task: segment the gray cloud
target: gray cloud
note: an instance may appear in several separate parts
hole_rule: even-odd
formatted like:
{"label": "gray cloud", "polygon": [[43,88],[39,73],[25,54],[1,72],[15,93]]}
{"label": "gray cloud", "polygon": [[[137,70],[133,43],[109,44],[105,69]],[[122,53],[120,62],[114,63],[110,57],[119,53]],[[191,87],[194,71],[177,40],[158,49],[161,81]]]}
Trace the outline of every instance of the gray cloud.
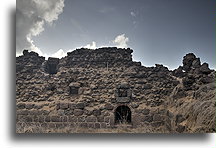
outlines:
{"label": "gray cloud", "polygon": [[46,23],[52,25],[53,21],[57,20],[59,15],[63,12],[64,4],[64,0],[17,0],[16,22],[16,50],[17,54],[21,54],[19,53],[24,49],[26,49],[38,52],[41,56],[43,54],[42,53],[40,49],[34,45],[34,41],[32,39],[33,36],[37,36],[42,32],[44,31],[44,24]]}

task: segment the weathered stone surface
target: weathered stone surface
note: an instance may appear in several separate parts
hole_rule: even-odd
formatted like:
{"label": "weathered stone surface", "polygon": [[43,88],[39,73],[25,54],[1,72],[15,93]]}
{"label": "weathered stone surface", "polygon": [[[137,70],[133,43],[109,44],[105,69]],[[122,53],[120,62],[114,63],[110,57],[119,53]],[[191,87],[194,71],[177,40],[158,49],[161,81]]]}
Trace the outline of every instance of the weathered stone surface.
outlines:
{"label": "weathered stone surface", "polygon": [[102,116],[97,116],[97,121],[100,122],[104,122],[104,116],[100,115]]}
{"label": "weathered stone surface", "polygon": [[113,110],[114,107],[112,107],[114,106],[109,103],[106,103],[104,107],[104,109],[111,110]]}
{"label": "weathered stone surface", "polygon": [[16,111],[17,115],[28,115],[29,113],[29,111],[27,110],[18,110]]}
{"label": "weathered stone surface", "polygon": [[[24,51],[24,55],[16,58],[16,81],[17,123],[23,123],[24,127],[31,126],[39,126],[45,123],[46,129],[53,128],[75,128],[81,126],[82,129],[89,128],[118,128],[116,120],[126,115],[124,110],[116,112],[115,108],[119,106],[127,106],[131,112],[131,118],[126,121],[130,125],[132,129],[142,126],[152,126],[151,128],[158,131],[166,129],[170,132],[191,132],[212,131],[215,126],[213,119],[215,116],[215,83],[215,71],[209,69],[208,64],[201,64],[200,59],[191,53],[186,55],[183,60],[183,65],[172,71],[160,64],[156,64],[155,67],[148,67],[142,66],[140,62],[136,62],[132,61],[132,49],[104,48],[92,50],[82,48],[71,52],[65,58],[59,59],[52,59],[45,60],[45,57],[40,57],[37,53]],[[196,130],[186,129],[188,122],[193,125]],[[120,113],[120,117],[116,116]],[[185,128],[180,126],[179,125],[185,126]]]}
{"label": "weathered stone surface", "polygon": [[76,82],[71,82],[69,85],[69,87],[73,87],[78,88],[80,87],[80,83]]}
{"label": "weathered stone surface", "polygon": [[164,121],[159,121],[151,123],[151,126],[155,127],[159,127],[164,125]]}
{"label": "weathered stone surface", "polygon": [[24,120],[24,122],[32,122],[33,120],[31,116],[23,116]]}
{"label": "weathered stone surface", "polygon": [[151,89],[153,86],[152,85],[148,83],[149,84],[144,84],[143,87],[143,89]]}
{"label": "weathered stone surface", "polygon": [[42,123],[45,121],[44,116],[39,116],[38,121]]}
{"label": "weathered stone surface", "polygon": [[75,109],[74,111],[74,115],[77,116],[78,116],[82,115],[84,111],[80,109]]}
{"label": "weathered stone surface", "polygon": [[199,68],[201,65],[200,58],[195,58],[197,59],[193,60],[192,65],[193,68]]}
{"label": "weathered stone surface", "polygon": [[88,123],[88,128],[94,128],[94,126],[95,128],[94,123]]}
{"label": "weathered stone surface", "polygon": [[154,114],[153,119],[155,121],[163,121],[164,120],[162,116],[159,114]]}
{"label": "weathered stone surface", "polygon": [[64,109],[62,110],[67,109],[69,108],[69,107],[68,103],[60,103],[60,109]]}
{"label": "weathered stone surface", "polygon": [[183,68],[184,67],[180,66],[178,68],[173,71],[173,75],[177,77],[184,77],[185,75],[184,71],[183,73]]}
{"label": "weathered stone surface", "polygon": [[71,109],[75,109],[76,108],[76,104],[72,103],[69,103],[69,108]]}
{"label": "weathered stone surface", "polygon": [[132,108],[136,108],[140,105],[136,103],[132,103],[131,106]]}
{"label": "weathered stone surface", "polygon": [[130,102],[130,98],[128,97],[117,97],[116,100],[118,103],[126,103]]}
{"label": "weathered stone surface", "polygon": [[86,118],[86,122],[96,122],[97,120],[98,119],[94,116],[89,116]]}
{"label": "weathered stone surface", "polygon": [[61,118],[58,116],[51,116],[50,118],[52,122],[61,122]]}
{"label": "weathered stone surface", "polygon": [[196,56],[192,53],[188,53],[190,54],[185,54],[187,55],[183,57],[183,68],[185,71],[189,71],[191,68],[193,62],[196,58]]}
{"label": "weathered stone surface", "polygon": [[51,121],[50,116],[45,116],[45,122],[50,122]]}
{"label": "weathered stone surface", "polygon": [[26,107],[25,103],[19,103],[18,105],[17,103],[17,108],[20,109],[24,109]]}
{"label": "weathered stone surface", "polygon": [[88,126],[88,124],[86,123],[80,123],[80,127],[87,128]]}
{"label": "weathered stone surface", "polygon": [[147,115],[143,117],[143,121],[146,122],[152,122],[153,121],[153,117],[151,115]]}
{"label": "weathered stone surface", "polygon": [[176,115],[176,123],[180,123],[184,121],[186,119],[182,116],[184,115],[177,114],[179,115]]}
{"label": "weathered stone surface", "polygon": [[25,105],[26,109],[32,109],[34,106],[34,104],[29,104],[29,103]]}
{"label": "weathered stone surface", "polygon": [[76,108],[79,109],[84,109],[85,107],[85,103],[78,103],[77,105],[76,103]]}
{"label": "weathered stone surface", "polygon": [[62,116],[61,119],[62,122],[68,122],[68,116]]}
{"label": "weathered stone surface", "polygon": [[209,67],[207,63],[203,63],[200,68],[200,71],[205,74],[207,74],[211,73],[211,69],[210,71]]}
{"label": "weathered stone surface", "polygon": [[142,112],[144,115],[148,115],[150,112],[150,110],[145,108],[145,109],[142,110]]}
{"label": "weathered stone surface", "polygon": [[95,128],[100,128],[100,126],[101,128],[100,123],[95,123]]}
{"label": "weathered stone surface", "polygon": [[101,111],[99,109],[95,109],[94,111],[93,109],[93,115],[97,116],[101,115]]}
{"label": "weathered stone surface", "polygon": [[186,127],[181,125],[179,125],[176,129],[177,132],[181,133],[185,131]]}
{"label": "weathered stone surface", "polygon": [[110,123],[110,117],[105,117],[104,121],[107,123]]}
{"label": "weathered stone surface", "polygon": [[77,122],[78,120],[78,118],[74,116],[69,116],[69,120],[68,118],[69,122]]}
{"label": "weathered stone surface", "polygon": [[195,83],[195,79],[193,75],[190,75],[182,79],[183,85],[184,86],[186,90],[191,90],[192,89],[192,85]]}

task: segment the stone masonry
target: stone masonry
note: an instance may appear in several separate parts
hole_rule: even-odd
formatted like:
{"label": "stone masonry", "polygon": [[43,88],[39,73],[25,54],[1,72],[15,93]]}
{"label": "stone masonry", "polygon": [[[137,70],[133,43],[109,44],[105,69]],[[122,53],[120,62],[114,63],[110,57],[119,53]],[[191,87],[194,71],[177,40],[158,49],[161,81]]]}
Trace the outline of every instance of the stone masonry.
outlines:
{"label": "stone masonry", "polygon": [[[156,64],[155,67],[148,67],[142,66],[140,62],[132,61],[132,54],[133,50],[129,48],[124,49],[113,47],[107,47],[93,50],[83,48],[67,53],[67,56],[61,59],[50,58],[46,61],[44,57],[40,57],[37,53],[24,50],[22,56],[16,58],[16,105],[17,109],[16,116],[16,123],[17,129],[24,133],[24,129],[33,126],[42,127],[46,129],[51,129],[55,128],[59,129],[67,127],[72,129],[77,127],[85,129],[116,129],[123,122],[133,129],[145,127],[151,128],[153,132],[215,132],[214,126],[207,126],[203,123],[193,120],[193,115],[198,117],[201,115],[195,115],[195,105],[190,114],[178,111],[191,100],[191,104],[195,103],[206,102],[200,98],[208,98],[208,102],[205,107],[211,110],[207,113],[212,115],[203,121],[207,123],[214,121],[211,125],[215,123],[215,110],[210,107],[215,108],[215,70],[210,70],[207,63],[201,64],[200,60],[192,53],[187,54],[183,59],[183,65],[172,71],[162,65]],[[193,128],[196,122],[198,128]],[[203,91],[203,87],[208,87]]]}

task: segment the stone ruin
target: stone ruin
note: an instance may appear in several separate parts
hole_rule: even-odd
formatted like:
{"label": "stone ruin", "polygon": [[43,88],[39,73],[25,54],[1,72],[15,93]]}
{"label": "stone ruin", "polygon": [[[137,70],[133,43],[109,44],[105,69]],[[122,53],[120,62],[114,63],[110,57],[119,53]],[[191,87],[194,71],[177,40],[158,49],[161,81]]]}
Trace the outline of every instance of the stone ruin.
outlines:
{"label": "stone ruin", "polygon": [[94,50],[82,48],[68,53],[66,57],[60,59],[54,58],[45,59],[34,52],[23,51],[23,55],[16,58],[16,105],[17,109],[16,114],[16,129],[18,133],[29,132],[28,128],[34,127],[31,132],[52,132],[52,129],[62,129],[66,128],[74,132],[75,127],[85,129],[84,132],[90,129],[108,129],[113,130],[118,129],[121,125],[125,125],[129,129],[137,129],[141,132],[164,133],[180,133],[185,132],[190,133],[211,132],[215,132],[215,71],[210,69],[207,63],[201,64],[200,60],[192,52],[183,57],[183,65],[174,70],[170,70],[165,66],[157,64],[153,67],[148,67],[142,66],[140,62],[132,61],[132,54],[133,50],[129,48],[124,49],[113,47],[107,47]]}

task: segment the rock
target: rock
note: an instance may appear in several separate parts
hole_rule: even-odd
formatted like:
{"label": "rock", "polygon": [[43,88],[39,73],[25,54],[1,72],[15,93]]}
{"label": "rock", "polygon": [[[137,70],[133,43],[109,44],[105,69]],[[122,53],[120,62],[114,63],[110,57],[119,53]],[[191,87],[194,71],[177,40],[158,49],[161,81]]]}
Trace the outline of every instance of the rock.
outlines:
{"label": "rock", "polygon": [[77,82],[71,82],[69,85],[69,87],[72,87],[79,88],[81,84]]}
{"label": "rock", "polygon": [[179,115],[176,115],[176,123],[180,123],[184,121],[186,119],[182,116],[184,115],[177,114]]}
{"label": "rock", "polygon": [[25,103],[19,103],[18,105],[17,103],[17,108],[20,109],[24,109],[25,107]]}
{"label": "rock", "polygon": [[29,54],[29,51],[27,50],[23,50],[23,55],[25,56]]}
{"label": "rock", "polygon": [[121,84],[116,87],[119,89],[121,88],[122,89],[129,89],[130,87],[128,83],[126,82],[122,82]]}
{"label": "rock", "polygon": [[74,109],[74,115],[77,116],[81,116],[82,115],[84,111],[80,109]]}
{"label": "rock", "polygon": [[178,127],[176,129],[177,132],[180,133],[184,132],[186,128],[184,127],[186,126],[178,125]]}
{"label": "rock", "polygon": [[200,71],[204,74],[210,74],[211,73],[211,69],[210,71],[209,67],[207,63],[203,63],[200,68]]}
{"label": "rock", "polygon": [[195,69],[200,67],[201,65],[200,58],[195,58],[197,59],[194,59],[191,66],[193,67],[191,68],[195,68]]}
{"label": "rock", "polygon": [[182,79],[183,85],[184,86],[186,90],[191,90],[192,89],[192,85],[195,83],[195,79],[193,75],[190,75]]}
{"label": "rock", "polygon": [[77,122],[78,120],[78,118],[74,116],[70,116],[68,120],[70,121],[68,122]]}
{"label": "rock", "polygon": [[34,104],[26,104],[25,108],[26,106],[26,109],[32,109],[34,106]]}
{"label": "rock", "polygon": [[148,109],[143,109],[142,112],[144,115],[148,115],[150,112],[150,110]]}
{"label": "rock", "polygon": [[70,108],[69,107],[68,103],[60,103],[60,109],[64,109],[63,110]]}
{"label": "rock", "polygon": [[139,107],[139,104],[135,103],[132,103],[131,106],[132,108],[136,108]]}
{"label": "rock", "polygon": [[76,108],[76,104],[72,103],[69,103],[69,108],[71,109],[75,109]]}
{"label": "rock", "polygon": [[94,110],[93,111],[93,115],[97,116],[101,115],[101,111],[97,109],[96,109]]}
{"label": "rock", "polygon": [[[180,98],[186,97],[187,94],[186,94],[185,90],[182,88],[180,87],[176,87],[175,90],[173,91],[173,95],[172,95],[173,99],[180,99]],[[186,83],[186,82],[185,82]],[[185,85],[186,85],[186,84]]]}
{"label": "rock", "polygon": [[146,122],[152,122],[153,121],[153,117],[149,115],[145,115],[147,116],[144,116],[143,121]]}
{"label": "rock", "polygon": [[111,110],[113,110],[114,107],[109,103],[106,103],[104,107],[104,109]]}
{"label": "rock", "polygon": [[193,61],[197,58],[196,57],[193,53],[188,53],[190,54],[185,54],[187,55],[183,57],[183,70],[187,71],[186,72],[190,71]]}
{"label": "rock", "polygon": [[[68,127],[61,132],[75,132],[77,127],[82,126],[81,130],[85,132],[84,128],[109,128],[113,127],[120,128],[114,125],[124,117],[128,117],[127,121],[132,125],[126,125],[129,132],[139,126],[151,128],[152,132],[186,132],[193,132],[198,127],[208,130],[214,128],[215,124],[212,118],[215,114],[215,72],[213,69],[209,74],[209,68],[205,64],[201,66],[200,59],[191,54],[186,55],[182,66],[175,70],[171,71],[162,65],[156,64],[156,67],[148,67],[142,66],[140,62],[132,62],[131,51],[127,49],[111,48],[105,48],[93,50],[81,48],[68,53],[68,56],[60,59],[51,59],[46,60],[36,54],[25,51],[25,55],[16,58],[17,71],[16,72],[16,83],[17,123],[26,127],[31,126],[42,127],[43,122],[47,124],[45,130],[52,130],[49,128],[60,128]],[[120,106],[127,106],[119,110],[114,109]],[[191,129],[185,129],[191,125],[195,126]],[[27,116],[31,118],[26,122],[25,118]],[[49,69],[51,72],[45,71]]]}
{"label": "rock", "polygon": [[184,77],[185,75],[184,71],[183,73],[183,68],[184,67],[180,66],[178,68],[173,71],[173,75],[177,77]]}
{"label": "rock", "polygon": [[148,83],[149,84],[144,84],[143,87],[143,89],[151,89],[153,86],[152,85]]}
{"label": "rock", "polygon": [[153,117],[153,121],[162,121],[163,119],[163,117],[159,114],[155,114]]}
{"label": "rock", "polygon": [[98,119],[94,116],[89,116],[86,118],[86,122],[96,122],[97,120]]}
{"label": "rock", "polygon": [[199,79],[200,82],[204,84],[207,84],[215,81],[214,78],[213,78],[209,76],[205,76],[205,75]]}
{"label": "rock", "polygon": [[77,109],[84,109],[85,108],[85,104],[83,103],[77,103],[76,106]]}
{"label": "rock", "polygon": [[95,128],[100,128],[100,123],[95,123]]}
{"label": "rock", "polygon": [[102,115],[98,116],[97,117],[97,121],[100,122],[104,122],[104,116]]}
{"label": "rock", "polygon": [[50,120],[53,122],[61,122],[61,118],[58,116],[51,116]]}
{"label": "rock", "polygon": [[158,121],[156,122],[152,122],[151,125],[153,127],[159,127],[164,125],[164,121]]}

